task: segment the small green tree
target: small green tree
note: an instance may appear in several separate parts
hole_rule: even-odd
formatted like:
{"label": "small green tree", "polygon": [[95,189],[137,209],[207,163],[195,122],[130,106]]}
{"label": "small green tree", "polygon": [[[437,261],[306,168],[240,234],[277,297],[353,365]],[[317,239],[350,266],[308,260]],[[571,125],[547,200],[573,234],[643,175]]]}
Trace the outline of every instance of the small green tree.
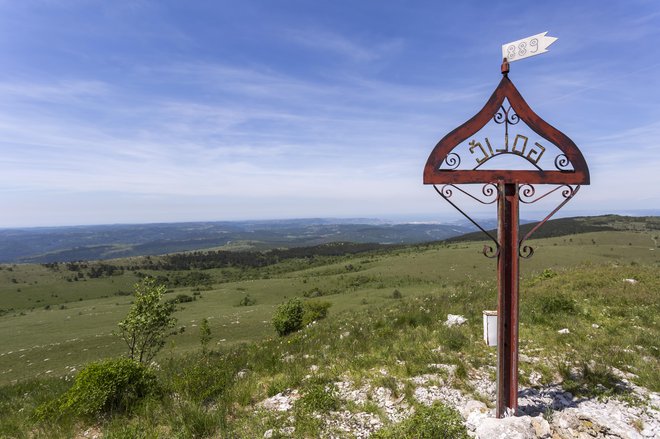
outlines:
{"label": "small green tree", "polygon": [[207,353],[207,346],[211,339],[211,332],[207,317],[206,319],[204,317],[199,328],[200,336],[200,341],[202,348],[203,353]]}
{"label": "small green tree", "polygon": [[173,304],[162,301],[163,294],[166,290],[166,286],[157,284],[154,278],[147,278],[135,285],[134,301],[125,319],[118,323],[119,329],[117,333],[127,344],[129,351],[129,358],[142,363],[149,363],[165,343],[165,339],[169,334],[169,330],[176,324],[176,318],[172,315],[175,309]]}

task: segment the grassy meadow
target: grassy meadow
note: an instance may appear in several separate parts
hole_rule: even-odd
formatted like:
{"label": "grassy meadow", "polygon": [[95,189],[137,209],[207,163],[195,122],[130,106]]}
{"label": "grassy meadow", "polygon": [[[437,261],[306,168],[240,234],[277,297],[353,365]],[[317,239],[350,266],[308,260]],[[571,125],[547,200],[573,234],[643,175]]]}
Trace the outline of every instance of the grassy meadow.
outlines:
{"label": "grassy meadow", "polygon": [[[321,296],[332,303],[331,314],[386,302],[396,288],[406,297],[434,294],[470,281],[482,281],[490,285],[491,293],[484,304],[487,309],[496,309],[495,262],[479,253],[483,244],[474,242],[451,245],[434,244],[418,246],[387,252],[349,257],[332,257],[320,262],[316,260],[312,269],[308,260],[292,260],[259,269],[244,270],[242,281],[225,281],[233,276],[225,269],[204,270],[214,278],[211,288],[172,288],[165,298],[185,294],[197,300],[181,304],[176,314],[180,333],[170,338],[161,356],[199,349],[197,325],[202,318],[209,318],[214,345],[221,346],[258,340],[275,335],[270,321],[275,305],[292,296]],[[5,384],[43,375],[66,376],[88,361],[122,354],[126,347],[111,333],[128,311],[132,298],[128,293],[139,278],[130,272],[101,278],[69,281],[76,273],[62,269],[57,272],[40,265],[4,265],[0,273],[0,308],[4,314],[0,319],[0,337],[3,341],[0,354],[0,383]],[[598,232],[532,241],[536,251],[532,258],[522,262],[521,307],[525,310],[526,280],[548,268],[561,270],[576,266],[621,265],[656,265],[660,259],[656,253],[653,233],[621,232]],[[237,306],[246,294],[257,301],[254,306]],[[623,292],[627,284],[620,283],[621,294],[629,294],[634,291]],[[162,272],[143,270],[147,274],[157,276]],[[118,259],[115,264],[127,262]]]}
{"label": "grassy meadow", "polygon": [[[473,393],[467,377],[486,373],[494,378],[495,350],[482,343],[481,310],[496,308],[495,261],[481,255],[482,242],[452,244],[433,243],[351,256],[295,259],[256,269],[227,268],[204,270],[213,279],[208,285],[171,288],[165,298],[184,294],[196,300],[177,305],[177,331],[157,357],[159,374],[169,392],[159,400],[145,403],[137,413],[87,421],[63,421],[54,429],[38,423],[30,415],[36,406],[66,390],[74,374],[88,361],[122,355],[127,350],[112,332],[129,309],[131,288],[141,275],[129,270],[102,278],[70,280],[72,272],[35,265],[4,265],[0,271],[0,340],[0,419],[0,436],[24,437],[27,428],[36,437],[68,436],[91,423],[110,437],[136,437],[137,432],[160,432],[149,437],[262,437],[266,429],[282,425],[282,418],[254,407],[257,402],[287,389],[298,388],[304,395],[288,422],[296,428],[296,437],[317,437],[325,426],[310,413],[337,408],[356,409],[335,395],[318,391],[339,380],[376,383],[401,393],[411,392],[404,380],[431,371],[429,364],[456,365],[454,386]],[[521,262],[521,353],[531,361],[521,360],[521,386],[530,385],[533,372],[544,383],[563,381],[575,394],[617,393],[612,367],[630,374],[633,383],[660,392],[660,284],[657,233],[644,231],[607,231],[534,240],[535,256]],[[329,317],[288,337],[277,337],[270,322],[275,306],[294,295],[332,302]],[[198,323],[207,317],[212,333],[211,354],[201,354]],[[448,313],[465,315],[469,323],[456,329],[442,325]],[[251,306],[238,306],[246,294],[257,302]],[[142,274],[163,275],[162,271],[141,270]],[[235,379],[237,372],[248,371],[245,379]],[[128,261],[118,260],[112,264],[128,265]],[[575,368],[589,374],[574,375]],[[567,327],[571,334],[557,333]]]}

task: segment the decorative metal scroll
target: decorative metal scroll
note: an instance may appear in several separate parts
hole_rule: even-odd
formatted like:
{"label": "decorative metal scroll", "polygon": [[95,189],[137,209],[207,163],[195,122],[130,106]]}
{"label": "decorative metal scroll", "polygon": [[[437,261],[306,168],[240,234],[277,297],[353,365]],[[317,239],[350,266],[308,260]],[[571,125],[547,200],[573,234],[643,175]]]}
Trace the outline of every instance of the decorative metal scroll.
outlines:
{"label": "decorative metal scroll", "polygon": [[580,189],[579,185],[574,186],[566,185],[558,186],[542,195],[533,199],[535,195],[535,189],[533,185],[529,184],[524,184],[519,187],[518,197],[521,203],[532,204],[559,190],[559,189],[564,188],[561,194],[564,200],[542,220],[535,225],[519,242],[519,256],[525,258],[533,257],[534,251],[533,247],[522,244],[527,240],[544,224],[567,203],[571,200]]}
{"label": "decorative metal scroll", "polygon": [[[493,241],[495,247],[488,245],[484,245],[482,252],[487,258],[494,258],[498,256],[500,247],[498,240],[490,233],[486,230],[453,202],[449,199],[453,196],[452,188],[461,192],[471,198],[482,204],[492,204],[498,201],[499,197],[499,192],[496,185],[492,183],[485,183],[482,188],[482,194],[489,198],[483,199],[475,196],[455,185],[451,184],[444,185],[439,189],[435,184],[433,186],[437,193],[456,209],[460,213]],[[494,199],[487,199],[494,196]]]}
{"label": "decorative metal scroll", "polygon": [[[519,256],[523,258],[531,258],[534,253],[534,248],[529,245],[523,245],[532,235],[552,217],[566,204],[572,199],[579,190],[581,186],[561,185],[557,186],[537,196],[535,186],[530,184],[523,184],[519,186],[518,194],[518,198],[521,203],[528,204],[533,204],[556,192],[561,190],[561,195],[563,199],[544,219],[540,221],[519,241],[518,250]],[[457,190],[472,199],[482,204],[487,205],[496,203],[499,199],[499,192],[495,183],[487,183],[482,186],[482,193],[486,198],[480,198],[456,185],[450,184],[444,185],[440,187],[433,185],[436,192],[483,233],[494,243],[494,247],[490,245],[484,245],[482,252],[487,258],[494,258],[498,256],[500,248],[500,244],[495,236],[494,236],[469,215],[454,202],[450,199],[453,195],[453,189]]]}

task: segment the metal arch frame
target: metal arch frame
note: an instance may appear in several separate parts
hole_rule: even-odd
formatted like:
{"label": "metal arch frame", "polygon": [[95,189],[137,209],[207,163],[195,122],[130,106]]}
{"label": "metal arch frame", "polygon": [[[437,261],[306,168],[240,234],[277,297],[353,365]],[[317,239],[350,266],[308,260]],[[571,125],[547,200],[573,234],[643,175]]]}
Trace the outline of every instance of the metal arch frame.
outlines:
{"label": "metal arch frame", "polygon": [[[524,243],[577,193],[582,185],[588,185],[590,181],[588,166],[581,152],[570,138],[539,117],[528,105],[508,77],[509,69],[508,61],[504,59],[502,66],[503,78],[483,108],[469,120],[443,137],[431,152],[424,168],[423,179],[424,184],[431,184],[439,195],[448,202],[495,243],[495,248],[485,245],[483,253],[489,257],[497,257],[498,285],[498,349],[497,400],[496,417],[502,417],[517,410],[518,372],[519,263],[520,258],[530,258],[534,252],[532,247]],[[453,151],[460,144],[483,128],[491,120],[504,125],[506,146],[508,150],[508,128],[521,120],[538,135],[559,148],[561,153],[554,158],[555,170],[544,170],[535,164],[537,170],[483,170],[477,168],[496,154],[486,157],[473,169],[468,170],[458,169],[461,163],[461,156]],[[483,204],[497,203],[498,215],[498,231],[496,239],[452,201],[453,188]],[[561,189],[564,200],[521,239],[519,235],[519,203],[532,204]],[[488,197],[496,193],[496,198],[485,202],[462,189],[457,185],[483,183],[482,193]],[[536,198],[535,184],[558,185]],[[479,146],[484,153],[483,144],[476,145],[473,140],[470,152]],[[503,105],[506,98],[509,104],[508,109]],[[487,141],[490,152],[494,152]]]}
{"label": "metal arch frame", "polygon": [[[423,179],[424,184],[440,184],[477,183],[501,181],[507,183],[548,184],[565,184],[588,185],[590,181],[588,166],[581,152],[570,138],[538,116],[529,106],[508,77],[508,64],[505,59],[502,68],[503,78],[483,108],[469,120],[446,135],[436,144],[429,157],[424,168]],[[447,157],[459,157],[452,150],[471,136],[475,134],[504,110],[504,120],[499,116],[500,123],[508,121],[510,109],[514,110],[516,116],[537,134],[559,148],[564,156],[559,162],[573,165],[574,170],[567,170],[558,166],[558,170],[553,171],[541,170],[470,170],[440,169],[441,165]],[[511,107],[505,111],[503,105],[504,99],[508,100]],[[514,122],[507,122],[504,128],[508,130],[508,124]]]}

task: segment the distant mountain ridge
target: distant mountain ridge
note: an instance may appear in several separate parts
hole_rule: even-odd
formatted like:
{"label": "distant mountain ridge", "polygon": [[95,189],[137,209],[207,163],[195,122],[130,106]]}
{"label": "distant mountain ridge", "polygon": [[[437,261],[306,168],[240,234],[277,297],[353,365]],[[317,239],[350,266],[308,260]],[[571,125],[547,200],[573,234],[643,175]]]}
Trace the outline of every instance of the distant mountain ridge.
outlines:
{"label": "distant mountain ridge", "polygon": [[212,248],[261,250],[282,247],[312,246],[332,242],[376,243],[385,244],[407,244],[441,240],[473,231],[473,226],[425,223],[391,224],[375,219],[333,219],[315,218],[307,219],[220,222],[163,223],[157,224],[76,226],[15,229],[0,229],[0,263],[30,263],[61,262],[84,260],[99,260],[133,256],[155,255]]}
{"label": "distant mountain ridge", "polygon": [[[460,242],[486,239],[483,234],[465,222],[446,224],[415,222],[396,224],[369,218],[346,219],[314,218],[308,219],[241,221],[168,223],[128,225],[106,225],[0,229],[0,263],[43,263],[109,259],[136,256],[142,256],[210,249],[235,250],[264,250],[276,248],[309,247],[334,242],[393,244],[412,244],[436,241]],[[549,221],[535,233],[534,238],[550,237],[598,231],[627,230],[660,230],[660,216],[634,217],[614,215],[562,218]],[[537,223],[521,220],[520,230],[523,235]],[[487,228],[495,228],[496,222],[492,220],[479,220]]]}
{"label": "distant mountain ridge", "polygon": [[[592,232],[605,231],[647,231],[660,230],[660,217],[656,216],[637,217],[616,215],[603,215],[599,216],[587,216],[563,218],[551,220],[540,227],[531,238],[545,238]],[[476,241],[485,239],[485,235],[481,232],[474,232],[463,235],[454,237],[448,239],[449,242]],[[533,228],[538,223],[532,222],[533,223],[521,224],[520,231],[521,238]],[[496,236],[498,230],[489,230]]]}

